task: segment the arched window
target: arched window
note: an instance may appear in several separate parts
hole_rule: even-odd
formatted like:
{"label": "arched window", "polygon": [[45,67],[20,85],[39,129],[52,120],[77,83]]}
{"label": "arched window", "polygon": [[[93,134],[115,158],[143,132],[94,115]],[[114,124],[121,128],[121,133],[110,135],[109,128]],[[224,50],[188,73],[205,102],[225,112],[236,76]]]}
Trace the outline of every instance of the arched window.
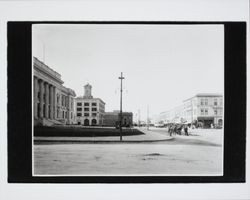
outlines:
{"label": "arched window", "polygon": [[90,120],[86,119],[84,121],[84,126],[89,126],[89,121]]}
{"label": "arched window", "polygon": [[92,119],[92,123],[90,124],[95,125],[97,124],[97,120],[96,119]]}

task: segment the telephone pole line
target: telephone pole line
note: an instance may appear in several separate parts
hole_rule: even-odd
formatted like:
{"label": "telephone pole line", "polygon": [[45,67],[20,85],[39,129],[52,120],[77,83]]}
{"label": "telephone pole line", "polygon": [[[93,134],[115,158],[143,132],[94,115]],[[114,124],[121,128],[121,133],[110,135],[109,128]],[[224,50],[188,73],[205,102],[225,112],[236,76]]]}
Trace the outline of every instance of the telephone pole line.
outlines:
{"label": "telephone pole line", "polygon": [[122,76],[124,75],[123,74],[121,71],[121,76],[119,78],[121,81],[120,96],[120,141],[122,141],[122,117],[123,119],[122,114],[122,94],[123,90],[122,85],[122,80],[126,78]]}

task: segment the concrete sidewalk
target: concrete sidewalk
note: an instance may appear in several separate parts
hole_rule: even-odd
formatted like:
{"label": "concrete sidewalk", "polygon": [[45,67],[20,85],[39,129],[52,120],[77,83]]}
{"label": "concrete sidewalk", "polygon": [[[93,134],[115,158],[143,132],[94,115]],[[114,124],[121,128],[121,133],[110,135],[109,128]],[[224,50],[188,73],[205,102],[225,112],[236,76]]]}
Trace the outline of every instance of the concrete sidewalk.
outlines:
{"label": "concrete sidewalk", "polygon": [[173,137],[167,136],[153,131],[140,128],[141,129],[137,129],[145,134],[143,135],[123,136],[121,141],[119,136],[115,136],[97,137],[42,137],[38,136],[34,137],[34,142],[37,143],[58,143],[62,142],[63,143],[67,142],[74,143],[74,142],[79,143],[98,143],[115,142],[153,142],[169,140],[173,139]]}

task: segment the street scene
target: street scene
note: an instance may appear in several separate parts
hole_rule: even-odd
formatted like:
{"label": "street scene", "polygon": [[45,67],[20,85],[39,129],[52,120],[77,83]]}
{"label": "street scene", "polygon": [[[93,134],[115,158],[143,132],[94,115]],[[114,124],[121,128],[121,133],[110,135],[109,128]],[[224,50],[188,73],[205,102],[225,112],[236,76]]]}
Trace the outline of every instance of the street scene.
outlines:
{"label": "street scene", "polygon": [[197,26],[193,25],[135,25],[107,24],[103,25],[93,24],[38,24],[33,26],[32,33],[33,73],[32,75],[33,108],[33,176],[40,176],[110,176],[114,175],[135,176],[223,176],[223,171],[224,108],[223,59],[224,46],[223,41],[223,27],[218,25]]}
{"label": "street scene", "polygon": [[121,144],[117,142],[105,142],[105,140],[111,141],[111,139],[105,138],[96,138],[91,141],[87,137],[85,141],[80,138],[70,138],[69,140],[57,142],[52,140],[45,142],[40,141],[34,146],[35,166],[35,174],[42,175],[107,175],[159,175],[222,175],[222,152],[223,132],[219,129],[209,130],[199,129],[191,131],[190,136],[177,136],[170,138],[165,128],[152,128],[152,131],[147,131],[142,128],[142,131],[149,135],[149,141],[144,136],[127,136],[123,138],[125,142]]}

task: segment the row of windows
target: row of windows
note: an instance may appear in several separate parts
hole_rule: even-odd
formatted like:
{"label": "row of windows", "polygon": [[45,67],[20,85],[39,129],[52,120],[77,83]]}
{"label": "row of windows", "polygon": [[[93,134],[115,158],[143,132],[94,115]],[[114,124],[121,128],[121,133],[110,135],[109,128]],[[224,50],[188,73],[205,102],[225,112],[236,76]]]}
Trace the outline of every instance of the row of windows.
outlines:
{"label": "row of windows", "polygon": [[[84,117],[85,116],[87,117],[91,115],[88,113],[84,113]],[[82,116],[82,113],[77,113],[77,116],[80,117]],[[92,116],[95,117],[97,116],[97,113],[92,113]]]}
{"label": "row of windows", "polygon": [[[201,109],[201,115],[208,115],[208,109]],[[219,115],[217,114],[222,115],[222,110],[219,110],[219,113],[218,110],[214,110],[214,115]]]}
{"label": "row of windows", "polygon": [[[77,111],[82,111],[82,109],[83,108],[79,107],[78,106]],[[84,111],[89,111],[91,109],[88,108],[84,108]],[[92,108],[91,110],[93,111],[97,111],[97,108]]]}
{"label": "row of windows", "polygon": [[[79,102],[78,101],[77,106],[82,106],[82,104],[83,103]],[[89,106],[90,104],[91,103],[84,103],[84,106]],[[93,106],[97,106],[97,103],[92,103],[91,105]]]}
{"label": "row of windows", "polygon": [[[62,117],[63,119],[67,119],[68,115],[68,112],[66,111],[62,111]],[[57,118],[59,118],[59,109],[57,109]],[[70,114],[70,118],[73,119],[73,114],[72,111]]]}
{"label": "row of windows", "polygon": [[208,115],[208,109],[201,109],[201,115]]}
{"label": "row of windows", "polygon": [[222,115],[222,110],[214,110],[214,114],[217,115]]}
{"label": "row of windows", "polygon": [[[206,97],[205,99],[201,99],[201,100],[200,104],[203,105],[208,105],[208,100]],[[218,99],[214,99],[213,105],[216,106],[218,105]],[[222,106],[222,100],[221,98],[219,104],[220,102],[220,106]]]}

